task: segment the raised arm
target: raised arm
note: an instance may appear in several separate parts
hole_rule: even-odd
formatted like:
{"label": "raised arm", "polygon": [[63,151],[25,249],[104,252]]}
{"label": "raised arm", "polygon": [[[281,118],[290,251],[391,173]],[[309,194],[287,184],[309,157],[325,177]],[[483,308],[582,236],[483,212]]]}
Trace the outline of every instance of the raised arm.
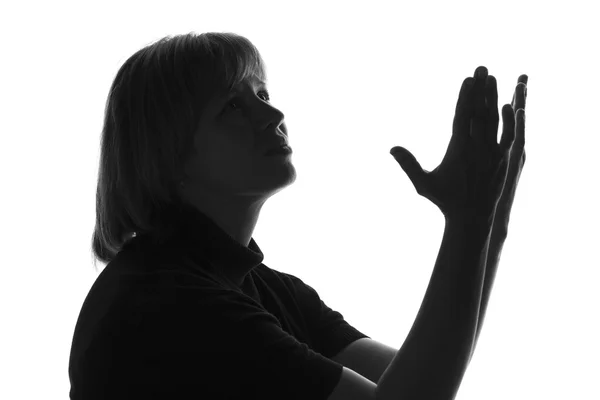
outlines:
{"label": "raised arm", "polygon": [[483,220],[478,223],[468,218],[447,220],[441,245],[434,269],[423,301],[414,323],[404,343],[377,384],[376,400],[441,399],[448,400],[454,397],[458,390],[467,367],[474,342],[480,305],[487,249],[491,225]]}
{"label": "raised arm", "polygon": [[488,248],[496,209],[506,178],[510,147],[515,138],[514,131],[503,131],[501,142],[497,144],[497,132],[499,120],[495,77],[488,76],[485,67],[478,67],[473,78],[467,78],[463,83],[457,104],[451,140],[442,163],[432,172],[425,171],[409,151],[399,146],[393,148],[391,152],[410,179],[418,193],[438,206],[444,215],[446,223],[442,243],[429,285],[415,321],[404,343],[377,384],[376,395],[377,400],[401,400],[412,399],[447,400],[455,397],[469,362],[476,336]]}

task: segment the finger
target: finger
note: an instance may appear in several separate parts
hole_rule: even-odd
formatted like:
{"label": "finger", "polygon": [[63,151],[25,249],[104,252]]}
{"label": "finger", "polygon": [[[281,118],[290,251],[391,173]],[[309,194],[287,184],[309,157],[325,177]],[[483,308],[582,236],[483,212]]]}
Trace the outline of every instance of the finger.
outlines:
{"label": "finger", "polygon": [[463,82],[459,95],[453,123],[453,136],[461,135],[467,138],[469,131],[470,119],[473,111],[472,102],[472,90],[474,85],[475,79],[471,77],[467,77]]}
{"label": "finger", "polygon": [[525,95],[526,85],[521,82],[516,86],[515,91],[513,109],[516,112],[518,109],[525,108]]}
{"label": "finger", "polygon": [[516,134],[514,144],[515,148],[519,151],[518,155],[523,151],[525,142],[525,110],[521,108],[517,110],[516,117]]}
{"label": "finger", "polygon": [[426,174],[419,163],[411,152],[401,146],[395,146],[389,151],[399,164],[413,184],[417,192],[421,194],[422,183]]}
{"label": "finger", "polygon": [[520,75],[518,79],[518,83],[522,83],[521,82],[526,84],[527,86],[528,80],[528,76],[525,74],[521,74],[523,75]]}
{"label": "finger", "polygon": [[475,96],[475,107],[477,108],[484,109],[486,104],[486,91],[485,93],[486,82],[488,75],[488,71],[486,67],[480,65],[475,71],[474,75],[475,83],[473,91]]}
{"label": "finger", "polygon": [[456,113],[460,109],[466,105],[469,106],[469,94],[472,88],[475,81],[472,77],[467,77],[463,82],[460,89],[459,95],[456,106]]}
{"label": "finger", "polygon": [[474,105],[473,115],[471,121],[470,134],[471,138],[480,143],[484,143],[487,142],[486,122],[488,117],[486,107],[486,97],[485,84],[488,73],[487,68],[480,66],[475,71],[475,82],[472,95],[473,97],[473,107]]}
{"label": "finger", "polygon": [[523,109],[525,109],[525,104],[527,100],[527,82],[529,81],[529,77],[526,75],[524,74],[519,77],[519,82],[523,82],[525,85],[525,97],[523,100]]}
{"label": "finger", "polygon": [[485,80],[487,78],[488,72],[487,68],[484,66],[481,66],[477,67],[474,73],[474,78],[479,79]]}
{"label": "finger", "polygon": [[515,131],[515,116],[514,111],[511,105],[505,104],[502,108],[503,129],[501,138],[500,147],[503,154],[505,154],[509,151],[512,144],[515,139],[516,132]]}
{"label": "finger", "polygon": [[487,105],[489,114],[489,118],[487,126],[488,143],[493,144],[497,144],[497,138],[499,122],[498,104],[498,100],[497,83],[495,77],[491,75],[488,75],[485,88]]}
{"label": "finger", "polygon": [[[525,98],[527,94],[527,90],[528,76],[525,74],[521,74],[518,79],[518,83],[512,98],[511,105],[512,106],[514,111],[518,110],[518,107],[515,108],[515,101],[517,97],[517,89],[519,84],[521,83],[525,84],[525,89],[524,94]],[[525,100],[523,100],[523,107],[524,109]]]}
{"label": "finger", "polygon": [[523,108],[525,108],[526,100],[527,96],[527,92],[528,76],[525,74],[524,74],[520,76],[518,80],[519,83],[523,83],[525,84],[524,93]]}

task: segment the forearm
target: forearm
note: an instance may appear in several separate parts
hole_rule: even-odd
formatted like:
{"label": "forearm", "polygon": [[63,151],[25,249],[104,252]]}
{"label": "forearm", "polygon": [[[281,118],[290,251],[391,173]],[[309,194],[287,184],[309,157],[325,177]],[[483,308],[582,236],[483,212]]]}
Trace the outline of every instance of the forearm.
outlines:
{"label": "forearm", "polygon": [[485,267],[485,274],[476,333],[470,358],[472,358],[480,335],[487,309],[492,288],[494,283],[502,249],[507,236],[507,230],[502,220],[496,220],[493,227]]}
{"label": "forearm", "polygon": [[417,399],[446,400],[454,398],[467,368],[475,338],[485,272],[485,260],[491,232],[491,222],[486,221],[476,224],[466,218],[446,221],[442,243],[426,293],[414,323],[404,343],[377,383],[377,400]]}

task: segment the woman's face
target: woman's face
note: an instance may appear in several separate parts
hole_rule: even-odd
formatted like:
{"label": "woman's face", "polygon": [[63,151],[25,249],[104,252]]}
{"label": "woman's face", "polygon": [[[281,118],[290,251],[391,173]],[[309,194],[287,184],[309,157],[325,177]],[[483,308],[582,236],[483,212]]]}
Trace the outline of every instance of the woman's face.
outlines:
{"label": "woman's face", "polygon": [[255,76],[235,87],[233,93],[219,93],[203,111],[194,139],[195,153],[187,163],[185,170],[188,177],[185,184],[186,188],[191,185],[205,196],[211,193],[217,194],[267,197],[277,192],[295,181],[296,171],[291,162],[291,155],[265,156],[265,152],[281,143],[288,141],[283,113],[269,103],[266,88]]}

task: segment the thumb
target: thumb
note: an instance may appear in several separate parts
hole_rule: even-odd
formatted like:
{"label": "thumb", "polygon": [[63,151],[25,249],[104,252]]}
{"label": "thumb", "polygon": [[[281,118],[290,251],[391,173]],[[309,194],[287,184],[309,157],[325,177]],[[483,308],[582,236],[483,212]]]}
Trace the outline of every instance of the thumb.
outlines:
{"label": "thumb", "polygon": [[407,175],[415,187],[418,193],[420,191],[421,183],[425,174],[420,164],[412,154],[406,149],[400,146],[395,146],[389,151],[396,160]]}

